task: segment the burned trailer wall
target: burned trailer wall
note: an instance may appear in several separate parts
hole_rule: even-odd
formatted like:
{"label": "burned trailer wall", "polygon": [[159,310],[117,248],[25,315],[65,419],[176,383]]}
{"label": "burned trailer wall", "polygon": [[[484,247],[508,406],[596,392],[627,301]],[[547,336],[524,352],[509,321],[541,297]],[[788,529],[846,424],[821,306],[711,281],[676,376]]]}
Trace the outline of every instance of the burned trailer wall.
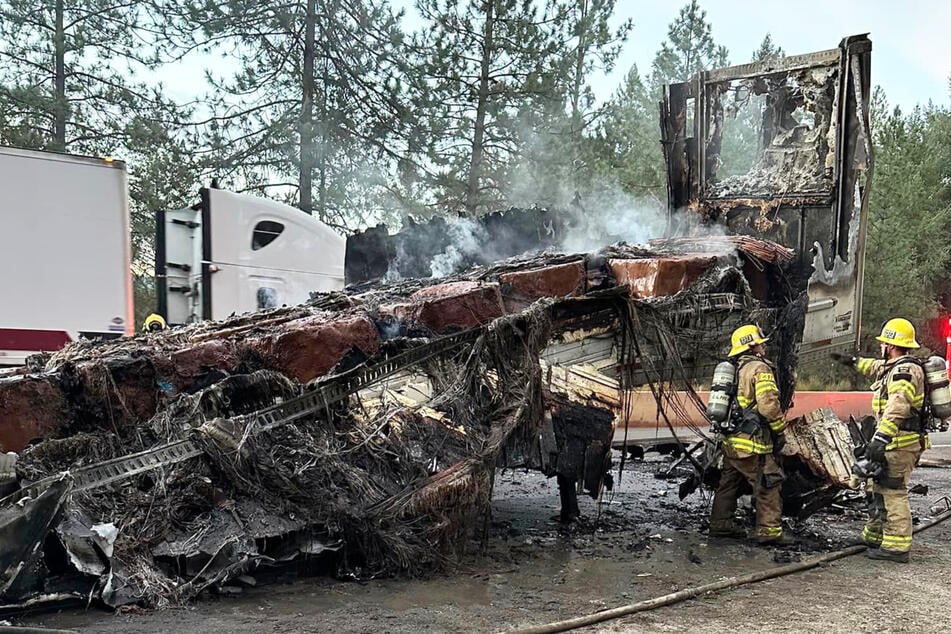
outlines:
{"label": "burned trailer wall", "polygon": [[871,42],[863,35],[845,38],[837,49],[708,71],[687,82],[667,86],[661,106],[661,126],[667,172],[669,213],[673,231],[688,234],[700,223],[720,225],[730,234],[743,234],[771,240],[793,249],[797,257],[790,274],[808,279],[808,307],[800,350],[801,361],[808,361],[829,350],[857,346],[860,327],[864,245],[872,167],[869,115]]}
{"label": "burned trailer wall", "polygon": [[409,218],[400,231],[392,234],[384,224],[350,236],[347,241],[345,260],[345,279],[347,284],[358,284],[378,279],[445,277],[476,265],[486,265],[528,252],[536,253],[560,244],[564,231],[556,215],[548,210],[536,208],[524,209],[514,208],[495,212],[475,219],[435,217],[420,223]]}

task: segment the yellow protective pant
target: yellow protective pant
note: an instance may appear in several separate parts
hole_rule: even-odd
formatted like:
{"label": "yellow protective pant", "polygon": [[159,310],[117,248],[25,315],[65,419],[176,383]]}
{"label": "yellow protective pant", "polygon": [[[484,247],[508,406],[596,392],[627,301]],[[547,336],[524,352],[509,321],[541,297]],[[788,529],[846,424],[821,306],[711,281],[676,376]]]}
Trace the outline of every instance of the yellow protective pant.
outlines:
{"label": "yellow protective pant", "polygon": [[766,454],[740,458],[729,458],[724,456],[720,482],[714,496],[710,520],[710,528],[712,532],[730,530],[734,525],[734,516],[741,487],[744,480],[750,484],[754,493],[757,525],[755,536],[760,540],[771,540],[782,536],[780,485],[782,481],[782,471],[772,454]]}
{"label": "yellow protective pant", "polygon": [[912,522],[908,492],[909,478],[923,451],[918,445],[885,452],[886,464],[886,476],[895,482],[887,482],[890,486],[869,482],[868,490],[871,495],[871,502],[869,506],[869,519],[862,532],[862,540],[869,546],[891,552],[901,553],[910,551],[912,540]]}

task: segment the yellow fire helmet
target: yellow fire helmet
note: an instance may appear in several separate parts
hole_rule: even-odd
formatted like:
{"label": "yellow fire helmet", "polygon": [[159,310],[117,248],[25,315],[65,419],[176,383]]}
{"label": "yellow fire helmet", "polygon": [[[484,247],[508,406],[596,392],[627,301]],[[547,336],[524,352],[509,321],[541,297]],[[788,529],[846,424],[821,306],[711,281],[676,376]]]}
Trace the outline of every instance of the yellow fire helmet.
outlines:
{"label": "yellow fire helmet", "polygon": [[877,341],[903,348],[912,349],[921,347],[916,340],[916,332],[912,323],[904,318],[893,318],[886,322],[883,326],[881,333],[876,339]]}
{"label": "yellow fire helmet", "polygon": [[146,331],[158,331],[167,329],[167,323],[161,315],[153,313],[146,318],[143,325],[143,329]]}
{"label": "yellow fire helmet", "polygon": [[769,340],[762,332],[757,325],[747,324],[738,328],[732,333],[731,340],[731,349],[728,356],[733,357],[749,350],[751,345],[762,344]]}

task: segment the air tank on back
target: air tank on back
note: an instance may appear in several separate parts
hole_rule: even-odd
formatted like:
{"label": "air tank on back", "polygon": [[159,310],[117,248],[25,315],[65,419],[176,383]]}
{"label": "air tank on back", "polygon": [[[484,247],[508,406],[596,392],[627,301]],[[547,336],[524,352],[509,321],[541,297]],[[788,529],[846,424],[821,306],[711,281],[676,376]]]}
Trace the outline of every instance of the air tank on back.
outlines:
{"label": "air tank on back", "polygon": [[942,420],[951,417],[951,389],[949,389],[949,381],[947,365],[943,358],[936,356],[931,356],[924,364],[925,378],[927,386],[932,413],[935,417]]}
{"label": "air tank on back", "polygon": [[715,368],[706,411],[707,417],[714,423],[722,423],[728,420],[730,412],[730,405],[736,379],[736,369],[732,362],[725,361],[718,364]]}

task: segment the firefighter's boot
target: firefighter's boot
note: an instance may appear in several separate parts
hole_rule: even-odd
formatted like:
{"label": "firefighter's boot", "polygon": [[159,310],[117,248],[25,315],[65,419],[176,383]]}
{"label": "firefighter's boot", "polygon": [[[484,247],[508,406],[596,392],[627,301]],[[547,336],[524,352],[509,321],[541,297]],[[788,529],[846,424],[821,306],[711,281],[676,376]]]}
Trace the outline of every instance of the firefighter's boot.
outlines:
{"label": "firefighter's boot", "polygon": [[720,527],[716,529],[711,528],[709,532],[709,538],[726,539],[736,539],[743,540],[747,538],[747,532],[742,528],[734,524],[735,525],[724,527]]}
{"label": "firefighter's boot", "polygon": [[909,552],[898,552],[883,550],[879,548],[869,548],[866,552],[866,556],[870,559],[888,561],[899,563],[909,563]]}
{"label": "firefighter's boot", "polygon": [[757,542],[759,545],[770,546],[791,546],[797,543],[796,539],[782,532],[778,537],[761,537],[757,538]]}

